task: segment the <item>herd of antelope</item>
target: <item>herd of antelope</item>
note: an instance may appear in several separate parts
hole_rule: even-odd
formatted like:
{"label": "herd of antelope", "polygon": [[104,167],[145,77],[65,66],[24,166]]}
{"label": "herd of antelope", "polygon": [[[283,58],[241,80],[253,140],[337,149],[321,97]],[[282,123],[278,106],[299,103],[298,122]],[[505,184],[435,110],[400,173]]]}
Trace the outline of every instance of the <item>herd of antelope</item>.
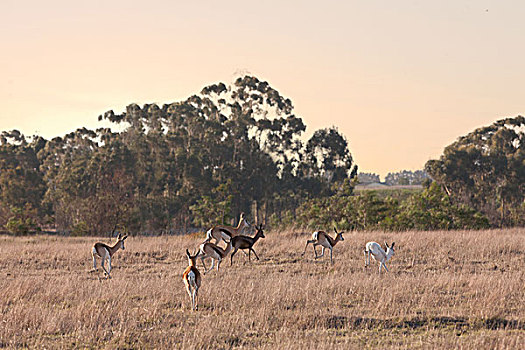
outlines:
{"label": "herd of antelope", "polygon": [[[251,262],[251,252],[253,252],[257,260],[260,260],[253,247],[260,238],[265,238],[262,224],[256,227],[256,234],[252,237],[241,234],[242,230],[251,226],[241,213],[239,222],[237,227],[222,225],[215,226],[207,231],[206,238],[193,254],[186,248],[186,254],[188,261],[188,265],[182,276],[187,292],[191,300],[191,310],[197,310],[198,298],[198,291],[201,285],[202,278],[197,266],[197,258],[201,260],[205,274],[213,270],[215,264],[218,273],[222,261],[231,252],[229,265],[233,265],[233,258],[239,249],[245,253]],[[335,238],[332,238],[326,231],[315,231],[312,235],[312,239],[306,241],[303,257],[306,252],[308,245],[312,244],[315,260],[324,256],[325,248],[330,250],[330,263],[333,264],[333,248],[340,241],[344,241],[343,232],[338,232],[334,227]],[[101,265],[107,278],[111,278],[111,256],[120,249],[125,250],[124,241],[128,235],[123,237],[119,234],[117,241],[112,247],[102,243],[95,243],[92,249],[93,267],[97,271],[96,258],[101,258]],[[370,255],[379,263],[379,274],[383,268],[388,272],[386,264],[394,254],[394,242],[390,246],[385,242],[386,249],[376,242],[367,242],[364,251],[366,268],[370,265]],[[210,268],[207,269],[204,261],[208,258],[212,260]],[[316,248],[319,244],[322,248],[321,255],[317,254]],[[104,265],[105,260],[108,260],[108,270]],[[219,246],[222,240],[227,247]],[[210,242],[214,239],[214,243]]]}

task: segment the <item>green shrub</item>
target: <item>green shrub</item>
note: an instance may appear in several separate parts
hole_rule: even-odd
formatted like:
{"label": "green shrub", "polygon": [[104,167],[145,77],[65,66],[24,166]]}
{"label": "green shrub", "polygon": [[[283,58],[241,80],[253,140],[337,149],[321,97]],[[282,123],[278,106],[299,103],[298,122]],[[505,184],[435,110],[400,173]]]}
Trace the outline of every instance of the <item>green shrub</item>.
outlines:
{"label": "green shrub", "polygon": [[85,221],[81,221],[79,222],[73,226],[71,233],[71,236],[85,236],[90,234],[90,230],[86,222]]}

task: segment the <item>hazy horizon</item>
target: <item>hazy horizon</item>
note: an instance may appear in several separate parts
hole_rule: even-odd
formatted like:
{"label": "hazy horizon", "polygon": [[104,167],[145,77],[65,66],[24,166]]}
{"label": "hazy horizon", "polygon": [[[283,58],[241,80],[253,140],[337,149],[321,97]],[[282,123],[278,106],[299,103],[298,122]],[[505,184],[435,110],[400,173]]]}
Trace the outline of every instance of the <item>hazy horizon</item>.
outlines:
{"label": "hazy horizon", "polygon": [[123,1],[79,3],[65,1],[27,2],[3,1],[0,5],[0,36],[3,48],[0,60],[0,100],[4,106],[0,115],[0,131],[17,129],[28,135],[37,134],[47,138],[64,135],[80,127],[99,128],[98,116],[108,110],[122,112],[129,103],[168,103],[182,100],[199,92],[204,86],[219,82],[230,83],[238,72],[246,72],[266,81],[295,104],[295,112],[307,125],[307,136],[320,128],[336,126],[349,142],[350,151],[361,171],[380,174],[382,179],[389,172],[422,169],[426,161],[440,156],[445,146],[476,128],[490,124],[499,119],[524,114],[525,48],[520,43],[525,32],[525,3],[517,1],[450,1],[430,2],[408,1],[327,2],[301,1],[250,3],[238,1],[188,3]]}

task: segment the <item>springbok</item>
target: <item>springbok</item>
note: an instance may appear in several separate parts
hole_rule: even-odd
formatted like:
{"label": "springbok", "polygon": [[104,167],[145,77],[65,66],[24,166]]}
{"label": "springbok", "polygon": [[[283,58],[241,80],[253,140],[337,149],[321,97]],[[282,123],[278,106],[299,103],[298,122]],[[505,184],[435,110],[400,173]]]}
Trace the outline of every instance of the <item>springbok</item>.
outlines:
{"label": "springbok", "polygon": [[262,224],[255,228],[257,229],[256,236],[252,237],[241,235],[236,236],[232,238],[232,245],[234,250],[231,255],[231,266],[233,263],[233,257],[239,249],[243,250],[248,248],[248,253],[249,261],[251,261],[251,252],[253,251],[258,261],[259,259],[256,253],[253,249],[253,245],[257,242],[259,238],[265,238],[263,230],[263,226]]}
{"label": "springbok", "polygon": [[242,230],[251,226],[244,218],[244,213],[241,213],[240,216],[238,226],[236,227],[225,225],[217,225],[207,231],[206,238],[205,242],[209,242],[213,239],[215,239],[215,244],[219,244],[222,239],[225,242],[232,239],[233,236],[239,235]]}
{"label": "springbok", "polygon": [[[201,260],[204,268],[204,274],[214,269],[215,260],[217,260],[217,273],[219,270],[221,261],[229,254],[232,248],[232,242],[233,241],[229,240],[225,249],[222,248],[212,243],[206,241],[200,245],[199,250],[198,256]],[[203,260],[207,258],[212,258],[212,263],[210,268],[208,271]]]}
{"label": "springbok", "polygon": [[385,241],[386,251],[377,243],[375,242],[367,242],[364,250],[365,258],[365,267],[370,266],[370,255],[377,261],[379,262],[379,273],[381,273],[381,266],[388,272],[389,271],[386,265],[390,258],[395,254],[394,249],[395,242],[394,241],[390,247]]}
{"label": "springbok", "polygon": [[[116,252],[120,249],[125,250],[124,241],[128,236],[122,237],[120,233],[117,238],[117,242],[113,246],[109,246],[103,243],[99,242],[95,243],[92,249],[93,267],[95,271],[97,270],[96,261],[96,257],[101,258],[101,265],[107,276],[111,278],[110,274],[111,270],[111,258],[115,252]],[[107,258],[110,270],[105,269],[104,262]]]}
{"label": "springbok", "polygon": [[[304,251],[302,255],[305,255],[308,244],[312,243],[315,256],[316,259],[324,256],[324,252],[325,248],[330,249],[330,261],[333,265],[332,254],[333,256],[333,247],[340,241],[345,241],[342,235],[344,232],[338,232],[334,226],[334,231],[336,234],[335,238],[330,237],[325,231],[317,231],[312,234],[312,239],[307,241]],[[315,248],[318,244],[322,246],[322,254],[317,256],[317,252]]]}
{"label": "springbok", "polygon": [[186,253],[188,260],[189,265],[185,270],[182,276],[187,292],[191,300],[192,310],[196,311],[198,307],[198,290],[201,284],[201,276],[196,266],[196,260],[199,256],[199,252],[198,252],[192,256],[186,248]]}

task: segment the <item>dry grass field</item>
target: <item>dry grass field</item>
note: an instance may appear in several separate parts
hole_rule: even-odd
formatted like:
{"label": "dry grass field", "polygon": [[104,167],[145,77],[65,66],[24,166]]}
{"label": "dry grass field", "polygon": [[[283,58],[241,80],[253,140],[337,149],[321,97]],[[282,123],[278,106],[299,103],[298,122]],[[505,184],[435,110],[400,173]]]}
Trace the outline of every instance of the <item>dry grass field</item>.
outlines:
{"label": "dry grass field", "polygon": [[[72,348],[169,349],[173,348],[206,349],[258,348],[266,349],[429,348],[525,348],[525,228],[487,231],[417,232],[396,233],[370,232],[345,233],[343,241],[334,248],[334,266],[330,265],[328,256],[314,261],[311,246],[305,256],[301,256],[308,233],[270,232],[254,246],[261,260],[249,263],[243,253],[236,254],[234,265],[224,260],[219,273],[214,270],[203,277],[198,312],[190,312],[190,301],[180,277],[187,265],[184,249],[198,247],[202,236],[128,237],[125,251],[117,251],[113,261],[112,279],[104,279],[101,271],[93,272],[90,251],[95,238],[66,238],[54,236],[20,237],[0,236],[0,348]],[[363,246],[369,240],[396,242],[396,254],[388,264],[390,272],[379,276],[376,263],[370,268],[364,269]]]}

